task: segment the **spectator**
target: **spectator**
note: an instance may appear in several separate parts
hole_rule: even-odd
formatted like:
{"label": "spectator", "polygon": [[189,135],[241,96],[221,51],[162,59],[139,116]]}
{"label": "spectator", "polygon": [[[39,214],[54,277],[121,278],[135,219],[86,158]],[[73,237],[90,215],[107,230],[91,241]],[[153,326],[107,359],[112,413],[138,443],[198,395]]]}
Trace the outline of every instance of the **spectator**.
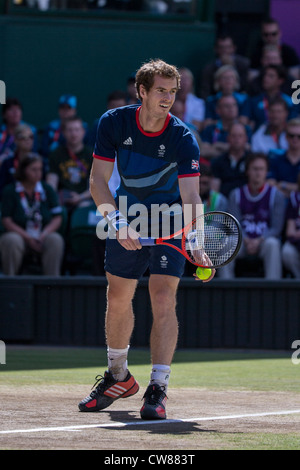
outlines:
{"label": "spectator", "polygon": [[[121,90],[115,90],[108,95],[107,102],[107,109],[112,109],[121,107],[126,105],[127,104],[127,94]],[[136,103],[131,103],[134,104]]]}
{"label": "spectator", "polygon": [[279,49],[281,53],[283,66],[288,69],[291,74],[296,78],[300,77],[299,76],[299,67],[300,63],[298,55],[293,47],[282,42],[282,34],[281,29],[279,24],[276,20],[272,19],[267,19],[262,22],[261,27],[261,37],[251,57],[251,69],[259,69],[261,62],[262,50],[265,45],[275,45]]}
{"label": "spectator", "polygon": [[[107,97],[107,110],[125,106],[127,105],[127,96],[125,92],[118,90],[113,90]],[[114,169],[109,182],[109,187],[112,194],[114,195],[117,188],[119,187],[120,179],[117,167],[117,159],[115,162]],[[94,123],[92,132],[90,134],[89,146],[93,148],[95,144],[96,140],[96,136],[99,119],[96,119]]]}
{"label": "spectator", "polygon": [[300,171],[300,119],[298,118],[287,122],[286,131],[286,136],[288,144],[288,148],[286,151],[282,150],[271,150],[269,154],[270,168],[268,175],[268,183],[275,186],[288,198],[291,192],[298,190],[297,177]]}
{"label": "spectator", "polygon": [[29,153],[33,151],[34,141],[34,135],[32,129],[29,125],[25,124],[19,124],[15,130],[14,135],[15,146],[15,150],[4,159],[2,164],[0,167],[0,199],[1,199],[4,186],[11,183],[15,181],[15,173],[21,160]]}
{"label": "spectator", "polygon": [[[16,98],[6,98],[6,104],[2,104],[2,120],[3,122],[0,128],[0,164],[6,156],[11,154],[15,149],[15,131],[18,126],[26,123],[22,120],[23,114],[23,108],[21,102]],[[35,152],[37,149],[37,132],[36,128],[32,125],[28,123],[34,136],[33,149]]]}
{"label": "spectator", "polygon": [[190,130],[194,135],[198,143],[200,150],[201,155],[200,158],[200,164],[205,163],[205,164],[209,164],[209,160],[208,160],[203,156],[209,151],[210,147],[209,144],[205,143],[201,140],[199,132],[193,124],[187,123],[184,120],[184,114],[185,108],[184,103],[180,100],[175,99],[175,100],[171,109],[171,113],[175,116],[179,118]]}
{"label": "spectator", "polygon": [[[127,93],[121,90],[113,90],[107,97],[107,109],[112,109],[124,106],[128,104],[127,100],[128,98]],[[95,144],[97,129],[99,120],[98,118],[94,121],[91,132],[89,132],[89,136],[88,145],[89,146],[93,148]]]}
{"label": "spectator", "polygon": [[[229,196],[228,211],[240,221],[243,233],[243,242],[237,258],[257,257],[263,260],[265,279],[280,279],[282,275],[281,246],[281,237],[284,224],[285,214],[285,198],[276,188],[268,185],[266,180],[268,169],[268,157],[264,154],[254,153],[247,158],[246,165],[247,184],[232,191]],[[233,261],[219,270],[219,274],[221,278],[231,279],[235,277],[235,259]]]}
{"label": "spectator", "polygon": [[80,205],[91,202],[91,196],[88,188],[89,184],[89,176],[92,163],[92,149],[84,144],[85,129],[81,118],[77,116],[73,116],[62,123],[62,132],[66,143],[61,145],[49,155],[49,172],[46,178],[47,182],[51,185],[54,190],[59,192],[60,202],[71,210]]}
{"label": "spectator", "polygon": [[185,104],[184,122],[194,125],[198,131],[202,129],[205,115],[205,104],[203,99],[199,98],[195,95],[194,86],[194,77],[192,71],[185,67],[179,69],[181,80],[180,89],[177,93],[177,99],[181,100]]}
{"label": "spectator", "polygon": [[25,255],[41,257],[43,273],[47,275],[59,276],[64,248],[64,239],[57,231],[60,227],[62,220],[61,214],[62,210],[58,203],[57,196],[51,187],[41,180],[42,176],[42,158],[35,154],[29,154],[20,161],[16,176],[16,182],[6,186],[3,193],[2,208],[2,222],[6,232],[0,237],[0,249],[3,272],[7,275],[18,275]]}
{"label": "spectator", "polygon": [[[249,80],[247,88],[247,92],[249,96],[254,96],[263,93],[262,82],[262,77],[264,68],[270,65],[274,65],[283,66],[280,48],[274,45],[267,45],[262,48],[261,66],[260,70],[255,72]],[[286,77],[284,81],[281,85],[281,92],[287,94],[285,95],[290,95],[292,88],[292,84],[295,79],[292,75],[287,72]]]}
{"label": "spectator", "polygon": [[227,198],[223,194],[212,189],[212,182],[213,176],[212,171],[210,165],[202,164],[201,168],[200,183],[200,194],[202,202],[204,205],[204,212],[215,211],[226,211],[228,204]]}
{"label": "spectator", "polygon": [[261,125],[253,135],[251,141],[251,150],[254,152],[262,152],[267,154],[274,149],[281,149],[286,150],[288,146],[286,138],[286,128],[288,113],[288,107],[285,100],[278,98],[270,102],[268,109],[269,121]]}
{"label": "spectator", "polygon": [[213,85],[215,72],[224,65],[231,65],[237,70],[240,80],[240,88],[236,91],[246,91],[250,61],[249,59],[240,55],[236,54],[236,46],[232,38],[228,35],[221,35],[216,38],[215,47],[215,58],[205,66],[202,73],[201,92],[201,96],[204,100],[215,92]]}
{"label": "spectator", "polygon": [[296,191],[291,192],[290,197],[288,203],[286,215],[286,240],[282,248],[282,258],[284,267],[296,278],[300,279],[300,172],[297,179],[298,187]]}
{"label": "spectator", "polygon": [[183,101],[179,99],[175,99],[175,100],[171,109],[171,113],[177,117],[191,130],[198,133],[198,130],[194,124],[190,123],[185,121],[185,105]]}
{"label": "spectator", "polygon": [[234,96],[238,105],[238,120],[244,124],[248,124],[250,115],[250,105],[248,95],[245,93],[241,93],[237,91],[240,87],[240,83],[238,74],[235,68],[230,65],[224,65],[217,70],[214,76],[214,86],[215,94],[208,96],[205,102],[205,119],[204,126],[214,123],[219,119],[219,116],[216,109],[218,101],[221,96]]}
{"label": "spectator", "polygon": [[245,162],[249,147],[247,133],[245,127],[240,123],[234,123],[230,128],[228,134],[228,138],[227,138],[229,147],[227,151],[216,159],[213,159],[211,163],[213,176],[212,187],[215,191],[220,192],[228,198],[230,191],[246,183],[245,166]]}
{"label": "spectator", "polygon": [[[50,122],[47,126],[44,132],[42,140],[41,149],[41,153],[44,157],[48,157],[50,153],[54,151],[59,145],[65,144],[65,139],[62,130],[63,123],[68,119],[76,116],[77,112],[77,97],[73,95],[69,94],[65,94],[59,98],[58,107],[58,117]],[[85,131],[84,141],[86,144],[88,137],[88,128],[87,123],[83,123]]]}
{"label": "spectator", "polygon": [[[216,109],[220,119],[214,124],[209,125],[205,127],[201,134],[201,138],[203,142],[208,144],[205,149],[205,154],[201,153],[204,158],[211,159],[219,156],[224,152],[228,151],[229,145],[227,138],[229,129],[231,128],[232,124],[238,122],[238,107],[236,99],[231,95],[228,96],[224,95],[219,98]],[[251,129],[246,127],[248,141],[251,137]]]}
{"label": "spectator", "polygon": [[292,101],[291,97],[281,92],[281,87],[284,82],[286,75],[285,69],[280,66],[270,65],[264,68],[262,75],[262,83],[263,93],[251,98],[251,120],[253,121],[253,125],[256,129],[261,125],[269,121],[269,116],[268,110],[270,101],[280,97],[286,101],[289,111],[288,120],[298,116],[298,111],[297,107]]}

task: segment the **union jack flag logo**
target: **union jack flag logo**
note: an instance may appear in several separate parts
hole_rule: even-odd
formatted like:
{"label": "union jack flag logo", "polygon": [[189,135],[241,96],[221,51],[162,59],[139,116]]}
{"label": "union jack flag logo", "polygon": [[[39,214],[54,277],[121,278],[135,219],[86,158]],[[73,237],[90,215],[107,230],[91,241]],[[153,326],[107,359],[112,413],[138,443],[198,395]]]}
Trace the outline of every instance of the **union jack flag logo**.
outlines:
{"label": "union jack flag logo", "polygon": [[191,164],[191,168],[195,170],[199,170],[199,161],[197,160],[192,160]]}

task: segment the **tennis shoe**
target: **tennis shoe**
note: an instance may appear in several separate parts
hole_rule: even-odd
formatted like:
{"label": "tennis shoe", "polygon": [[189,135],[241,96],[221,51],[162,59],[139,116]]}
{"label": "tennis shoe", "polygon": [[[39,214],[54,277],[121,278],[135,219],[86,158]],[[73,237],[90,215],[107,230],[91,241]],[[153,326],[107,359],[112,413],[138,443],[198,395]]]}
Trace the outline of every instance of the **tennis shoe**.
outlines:
{"label": "tennis shoe", "polygon": [[166,419],[166,411],[165,407],[167,399],[167,395],[164,391],[164,388],[157,384],[150,384],[147,389],[144,395],[144,403],[140,411],[141,418],[145,420]]}
{"label": "tennis shoe", "polygon": [[99,411],[108,407],[116,400],[120,398],[126,398],[137,393],[139,389],[139,385],[129,371],[124,381],[117,381],[110,372],[106,370],[104,377],[100,375],[96,376],[96,381],[93,387],[92,393],[81,401],[78,406],[80,411],[87,412]]}

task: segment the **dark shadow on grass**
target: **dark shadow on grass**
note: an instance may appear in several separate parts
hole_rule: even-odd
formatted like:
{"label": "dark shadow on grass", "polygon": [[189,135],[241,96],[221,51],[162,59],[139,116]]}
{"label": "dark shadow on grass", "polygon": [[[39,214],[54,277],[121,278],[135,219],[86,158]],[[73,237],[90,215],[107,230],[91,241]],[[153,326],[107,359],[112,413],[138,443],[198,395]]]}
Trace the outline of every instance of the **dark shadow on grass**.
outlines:
{"label": "dark shadow on grass", "polygon": [[173,419],[146,421],[136,417],[136,411],[119,411],[107,410],[100,413],[107,414],[112,422],[124,423],[124,426],[113,426],[111,422],[106,426],[101,426],[101,429],[105,429],[122,431],[145,431],[154,434],[173,434],[177,436],[190,435],[190,434],[208,432],[219,432],[216,430],[201,429],[199,424],[195,422],[189,422]]}

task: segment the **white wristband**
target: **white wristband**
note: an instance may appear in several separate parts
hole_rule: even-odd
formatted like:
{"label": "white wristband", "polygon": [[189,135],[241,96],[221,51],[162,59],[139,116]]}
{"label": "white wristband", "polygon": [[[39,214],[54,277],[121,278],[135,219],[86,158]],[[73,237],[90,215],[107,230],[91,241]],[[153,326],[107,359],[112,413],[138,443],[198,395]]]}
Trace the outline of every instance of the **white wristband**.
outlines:
{"label": "white wristband", "polygon": [[108,222],[109,226],[110,226],[116,230],[114,231],[118,231],[121,228],[125,226],[128,226],[129,224],[126,218],[121,214],[119,210],[115,210],[107,214],[106,218]]}

